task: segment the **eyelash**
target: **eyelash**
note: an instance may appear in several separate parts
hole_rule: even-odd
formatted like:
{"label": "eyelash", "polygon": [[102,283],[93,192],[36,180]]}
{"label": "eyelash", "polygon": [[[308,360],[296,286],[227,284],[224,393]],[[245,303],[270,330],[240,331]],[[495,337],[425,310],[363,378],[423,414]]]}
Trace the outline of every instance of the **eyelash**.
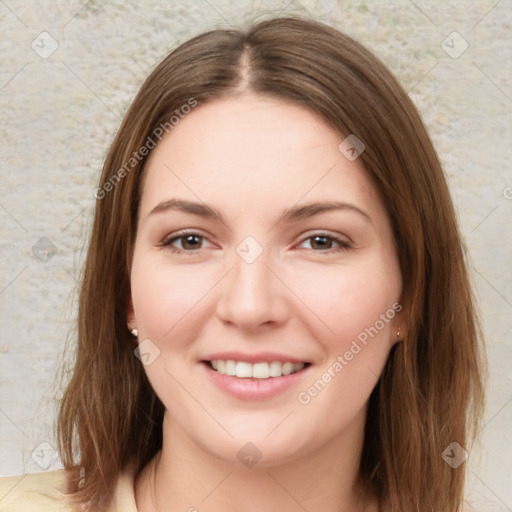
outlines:
{"label": "eyelash", "polygon": [[[202,240],[206,240],[206,237],[194,231],[189,231],[185,232],[182,232],[166,238],[158,245],[166,248],[171,252],[177,254],[182,254],[195,255],[202,248],[191,250],[180,249],[171,245],[178,240],[191,236],[197,237]],[[317,238],[325,238],[339,246],[337,247],[324,250],[318,250],[310,249],[315,252],[320,253],[330,253],[346,251],[352,248],[351,244],[345,239],[325,233],[315,233],[304,238],[299,242],[299,246],[305,242]]]}
{"label": "eyelash", "polygon": [[312,240],[316,238],[325,238],[330,241],[334,243],[338,244],[338,247],[330,249],[322,250],[314,250],[314,252],[323,253],[329,253],[346,251],[352,248],[351,244],[345,239],[337,236],[326,233],[320,233],[311,234],[303,239],[299,244],[300,245],[309,240]]}
{"label": "eyelash", "polygon": [[194,236],[202,240],[206,240],[206,237],[196,232],[192,231],[185,231],[187,232],[182,232],[169,237],[166,237],[159,245],[166,248],[171,252],[177,254],[182,254],[195,255],[201,249],[190,250],[186,250],[182,249],[172,246],[172,243],[178,240],[183,239],[190,236]]}

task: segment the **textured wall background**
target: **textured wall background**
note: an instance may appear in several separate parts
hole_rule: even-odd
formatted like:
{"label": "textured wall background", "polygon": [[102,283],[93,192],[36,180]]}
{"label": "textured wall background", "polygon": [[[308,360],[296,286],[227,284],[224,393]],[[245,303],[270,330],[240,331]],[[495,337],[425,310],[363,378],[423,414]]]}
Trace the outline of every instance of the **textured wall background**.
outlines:
{"label": "textured wall background", "polygon": [[356,37],[381,57],[398,77],[419,108],[429,128],[448,175],[470,256],[487,339],[491,374],[486,426],[478,435],[483,449],[468,460],[472,496],[479,511],[512,511],[512,489],[510,485],[512,445],[512,169],[512,1],[506,0],[457,1],[445,0],[312,1],[246,0],[233,6],[226,0],[168,1],[129,1],[71,0],[67,2],[0,0],[0,221],[3,229],[0,244],[0,305],[3,325],[0,330],[0,476],[58,468],[54,453],[53,420],[60,387],[54,380],[66,339],[73,336],[74,297],[94,202],[93,192],[107,148],[128,105],[148,72],[177,44],[208,28],[235,25],[264,13],[308,13]]}

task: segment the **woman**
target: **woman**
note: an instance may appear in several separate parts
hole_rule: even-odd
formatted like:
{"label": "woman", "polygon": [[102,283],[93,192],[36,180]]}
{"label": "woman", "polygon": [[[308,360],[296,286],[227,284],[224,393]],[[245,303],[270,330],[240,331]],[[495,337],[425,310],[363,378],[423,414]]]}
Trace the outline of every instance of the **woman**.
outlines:
{"label": "woman", "polygon": [[286,510],[373,511],[459,511],[463,505],[465,459],[482,414],[484,361],[461,242],[449,193],[437,156],[412,102],[384,66],[357,42],[325,25],[307,20],[284,18],[260,22],[244,32],[217,30],[194,38],[173,51],[146,80],[129,110],[107,156],[97,194],[96,212],[80,296],[78,346],[73,374],[63,399],[58,420],[59,450],[66,470],[4,481],[2,491],[17,484],[1,503],[9,511],[33,503],[51,510],[172,511]]}

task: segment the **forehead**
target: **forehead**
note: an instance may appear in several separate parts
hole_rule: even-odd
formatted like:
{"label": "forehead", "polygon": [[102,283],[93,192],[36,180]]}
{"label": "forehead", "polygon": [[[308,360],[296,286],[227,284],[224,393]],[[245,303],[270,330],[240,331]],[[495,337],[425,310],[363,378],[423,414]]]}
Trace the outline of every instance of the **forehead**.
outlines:
{"label": "forehead", "polygon": [[142,216],[168,195],[203,201],[234,216],[247,209],[282,210],[303,200],[348,200],[362,204],[373,210],[383,210],[378,194],[359,159],[350,162],[337,148],[345,137],[329,126],[309,108],[274,98],[246,95],[219,99],[197,107],[181,121],[154,149],[146,165],[141,206]]}

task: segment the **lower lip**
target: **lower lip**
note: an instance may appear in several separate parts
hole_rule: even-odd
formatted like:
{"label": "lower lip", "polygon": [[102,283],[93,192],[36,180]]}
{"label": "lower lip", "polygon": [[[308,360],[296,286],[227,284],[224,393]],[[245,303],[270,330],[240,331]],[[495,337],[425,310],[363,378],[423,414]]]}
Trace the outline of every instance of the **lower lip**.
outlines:
{"label": "lower lip", "polygon": [[240,378],[219,373],[211,368],[205,363],[201,363],[207,372],[208,376],[219,389],[232,396],[244,400],[263,400],[272,398],[288,389],[300,381],[310,366],[308,366],[297,372],[289,375],[264,379],[248,378]]}

